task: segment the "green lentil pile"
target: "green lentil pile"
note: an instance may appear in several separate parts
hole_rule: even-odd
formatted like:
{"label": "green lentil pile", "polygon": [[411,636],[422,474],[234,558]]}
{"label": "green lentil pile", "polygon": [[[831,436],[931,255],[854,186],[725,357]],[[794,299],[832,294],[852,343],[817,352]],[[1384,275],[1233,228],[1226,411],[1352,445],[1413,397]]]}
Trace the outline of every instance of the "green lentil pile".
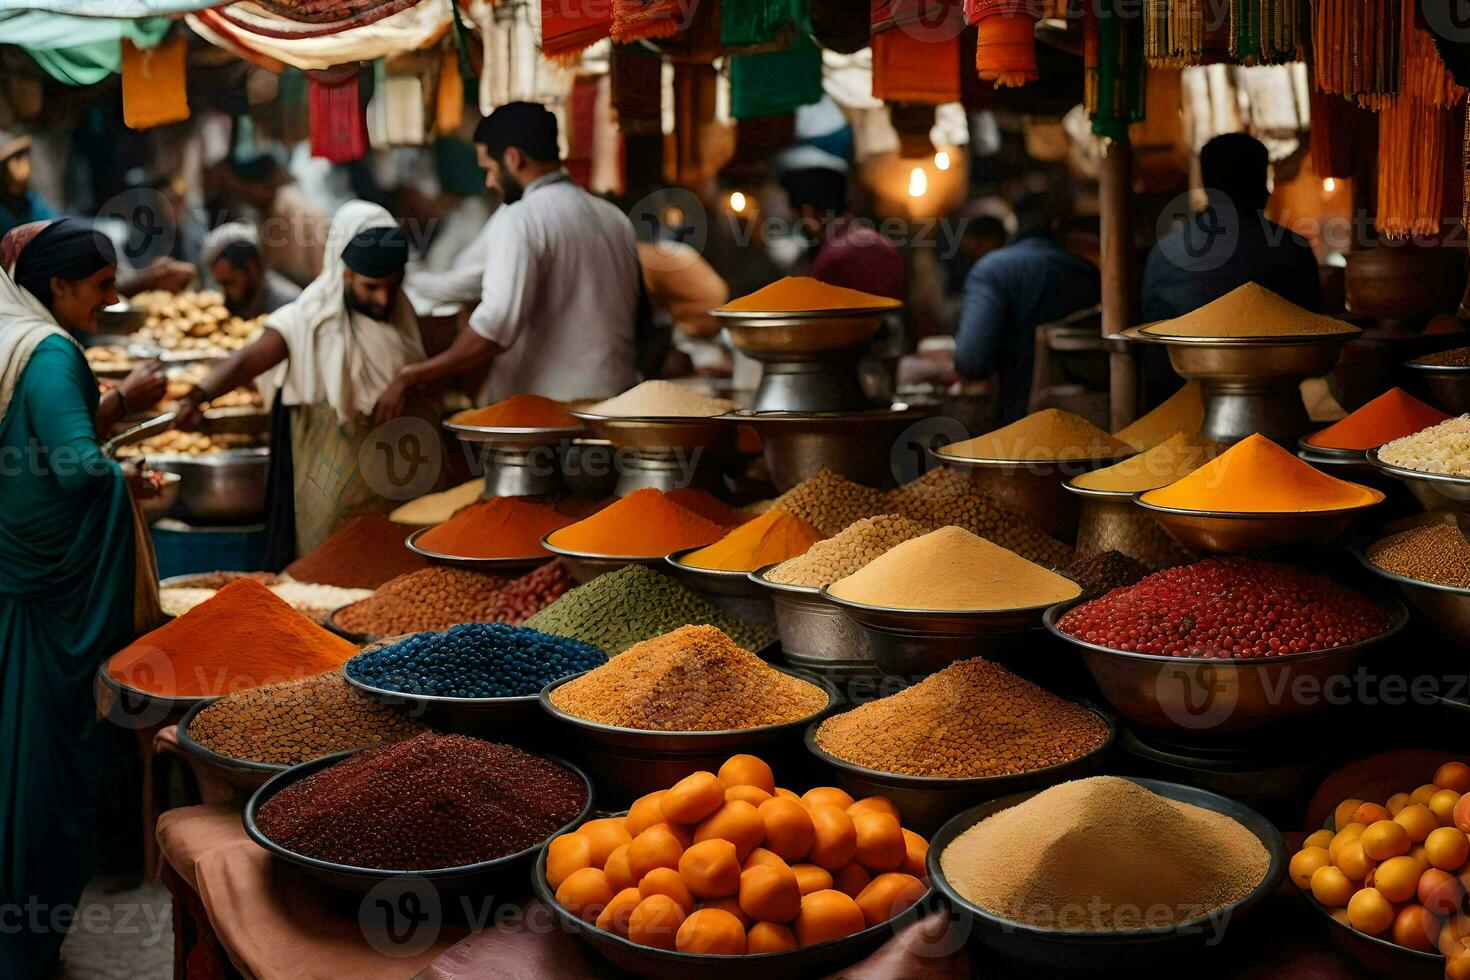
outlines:
{"label": "green lentil pile", "polygon": [[766,578],[773,583],[814,588],[832,583],[854,573],[898,544],[927,533],[932,529],[901,515],[885,514],[857,521],[836,535],[813,545],[806,553],[781,563],[766,573]]}
{"label": "green lentil pile", "polygon": [[394,709],[378,703],[348,685],[338,670],[302,679],[243,690],[223,696],[198,713],[188,727],[188,736],[204,748],[226,757],[265,764],[292,765],[340,751],[410,738],[426,730],[425,726]]}
{"label": "green lentil pile", "polygon": [[1417,580],[1455,588],[1470,589],[1470,546],[1456,527],[1448,524],[1434,523],[1397,533],[1376,542],[1368,550],[1368,560],[1383,570]]}
{"label": "green lentil pile", "polygon": [[885,512],[884,495],[879,491],[859,484],[824,469],[817,474],[791,488],[774,500],[773,507],[791,513],[805,521],[826,536],[835,535],[859,519],[875,516]]}
{"label": "green lentil pile", "polygon": [[971,483],[964,475],[948,469],[939,468],[890,492],[885,505],[886,511],[900,513],[932,527],[958,526],[1046,567],[1063,567],[1071,560],[1072,552],[1068,546],[1043,532],[1025,520],[1003,509],[990,497]]}
{"label": "green lentil pile", "polygon": [[745,649],[755,651],[774,643],[775,635],[769,628],[733,618],[670,578],[642,565],[631,565],[599,577],[570,591],[526,621],[525,626],[547,633],[579,640],[604,650],[609,656],[620,654],[636,644],[687,625],[710,625],[719,628]]}

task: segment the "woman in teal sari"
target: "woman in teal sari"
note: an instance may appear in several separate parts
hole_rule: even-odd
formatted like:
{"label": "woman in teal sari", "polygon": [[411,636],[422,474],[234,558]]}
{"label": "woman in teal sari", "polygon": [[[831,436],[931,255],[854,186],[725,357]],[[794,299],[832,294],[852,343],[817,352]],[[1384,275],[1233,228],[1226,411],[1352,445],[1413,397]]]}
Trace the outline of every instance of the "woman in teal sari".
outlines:
{"label": "woman in teal sari", "polygon": [[116,300],[113,248],[81,222],[66,218],[45,228],[17,258],[14,282],[0,270],[0,973],[29,979],[50,974],[72,913],[90,874],[97,832],[96,801],[104,777],[93,678],[104,657],[128,643],[135,630],[135,581],[139,551],[128,474],[101,454],[93,427],[100,393],[73,332],[97,332],[99,310]]}

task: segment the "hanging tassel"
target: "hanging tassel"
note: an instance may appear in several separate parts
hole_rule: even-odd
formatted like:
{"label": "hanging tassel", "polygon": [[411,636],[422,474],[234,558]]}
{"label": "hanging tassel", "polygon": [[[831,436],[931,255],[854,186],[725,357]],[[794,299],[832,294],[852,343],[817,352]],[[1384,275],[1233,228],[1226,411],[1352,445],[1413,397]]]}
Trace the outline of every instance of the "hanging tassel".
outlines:
{"label": "hanging tassel", "polygon": [[359,67],[355,65],[307,72],[312,155],[324,158],[334,163],[346,163],[361,159],[370,148],[365,115],[359,96]]}
{"label": "hanging tassel", "polygon": [[924,103],[936,105],[960,101],[959,36],[930,40],[909,33],[900,28],[880,32],[872,38],[873,97],[884,101]]}
{"label": "hanging tassel", "polygon": [[124,122],[130,129],[141,130],[188,120],[190,115],[186,86],[186,69],[187,41],[183,33],[178,33],[151,50],[141,49],[126,37],[121,40],[121,79]]}
{"label": "hanging tassel", "polygon": [[574,60],[588,47],[609,36],[612,25],[612,14],[607,1],[591,2],[584,0],[541,0],[542,56],[557,62]]}
{"label": "hanging tassel", "polygon": [[991,81],[998,87],[1020,86],[1039,79],[1035,37],[1035,28],[1043,12],[1039,3],[1022,0],[965,0],[966,20],[977,27],[976,69],[981,79]]}
{"label": "hanging tassel", "polygon": [[435,132],[444,135],[457,133],[463,123],[465,91],[464,80],[460,70],[460,62],[457,50],[445,47],[440,53],[439,80],[436,94],[435,115]]}
{"label": "hanging tassel", "polygon": [[[612,0],[612,19],[611,34],[614,40],[621,43],[674,36],[685,26],[685,0]],[[687,9],[692,13],[694,9],[692,5]]]}

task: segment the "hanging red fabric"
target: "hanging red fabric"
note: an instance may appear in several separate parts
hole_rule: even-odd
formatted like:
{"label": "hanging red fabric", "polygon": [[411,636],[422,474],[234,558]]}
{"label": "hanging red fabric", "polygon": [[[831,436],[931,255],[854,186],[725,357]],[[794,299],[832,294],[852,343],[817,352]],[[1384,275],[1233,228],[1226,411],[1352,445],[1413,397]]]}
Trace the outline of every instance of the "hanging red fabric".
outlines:
{"label": "hanging red fabric", "polygon": [[585,188],[589,186],[592,177],[595,136],[595,122],[600,76],[584,75],[576,77],[569,102],[568,153],[563,163],[575,183]]}
{"label": "hanging red fabric", "polygon": [[960,82],[960,40],[958,36],[930,39],[899,27],[884,31],[872,37],[873,97],[885,101],[918,103],[935,105],[959,101],[961,93]]}
{"label": "hanging red fabric", "polygon": [[364,108],[359,97],[360,67],[353,65],[318,71],[306,72],[308,83],[308,99],[312,156],[324,158],[334,163],[346,163],[361,159],[370,148]]}
{"label": "hanging red fabric", "polygon": [[[612,38],[622,44],[639,40],[669,37],[688,27],[700,0],[612,0]],[[711,4],[715,0],[703,0]]]}
{"label": "hanging red fabric", "polygon": [[992,81],[997,87],[1022,85],[1039,79],[1034,28],[1045,12],[1041,0],[965,0],[966,20],[977,27],[976,69],[981,79]]}
{"label": "hanging red fabric", "polygon": [[610,35],[612,24],[612,0],[541,0],[542,26],[542,54],[551,59],[568,59]]}

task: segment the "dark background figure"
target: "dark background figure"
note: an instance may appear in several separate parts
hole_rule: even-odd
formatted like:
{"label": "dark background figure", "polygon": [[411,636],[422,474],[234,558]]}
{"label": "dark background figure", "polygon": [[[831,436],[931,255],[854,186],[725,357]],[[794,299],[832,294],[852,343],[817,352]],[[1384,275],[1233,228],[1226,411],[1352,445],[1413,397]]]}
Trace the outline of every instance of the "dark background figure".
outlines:
{"label": "dark background figure", "polygon": [[1004,223],[1000,218],[990,214],[982,214],[969,217],[962,217],[955,219],[962,224],[958,246],[943,258],[946,289],[951,296],[961,294],[969,272],[978,261],[1006,244],[1009,236]]}
{"label": "dark background figure", "polygon": [[800,168],[786,171],[779,180],[788,197],[791,211],[810,245],[807,255],[791,272],[797,275],[807,275],[827,283],[900,300],[905,298],[905,269],[903,257],[896,246],[870,225],[855,220],[847,201],[847,179],[840,171],[827,168]]}
{"label": "dark background figure", "polygon": [[237,221],[227,223],[212,230],[205,239],[200,262],[224,295],[226,304],[231,313],[246,319],[274,312],[297,298],[301,291],[295,284],[266,266],[255,227],[248,222]]}
{"label": "dark background figure", "polygon": [[31,170],[31,137],[0,131],[0,237],[18,225],[49,219],[55,216],[52,210],[30,186]]}
{"label": "dark background figure", "polygon": [[966,277],[962,310],[955,340],[955,369],[960,375],[974,380],[996,375],[1000,391],[1000,425],[1007,424],[1027,415],[1034,361],[1036,328],[1097,304],[1100,300],[1100,273],[1094,265],[1065,248],[1058,237],[1070,217],[1070,201],[1058,192],[1034,192],[1023,195],[1014,206],[1018,229],[1010,242],[976,262]]}

